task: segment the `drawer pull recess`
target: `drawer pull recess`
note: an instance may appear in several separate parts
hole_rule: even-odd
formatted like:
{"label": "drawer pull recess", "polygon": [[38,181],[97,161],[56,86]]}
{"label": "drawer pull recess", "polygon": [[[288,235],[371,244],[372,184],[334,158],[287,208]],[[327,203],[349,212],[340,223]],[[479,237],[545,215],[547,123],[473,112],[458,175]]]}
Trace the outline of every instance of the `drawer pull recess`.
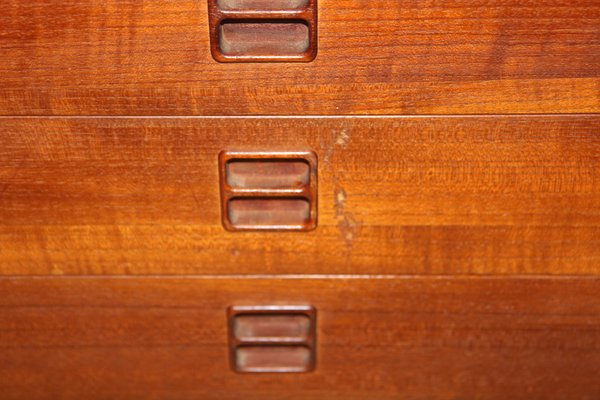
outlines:
{"label": "drawer pull recess", "polygon": [[250,373],[268,372],[275,373],[309,372],[315,368],[316,312],[312,306],[235,306],[228,309],[230,354],[232,367],[235,372]]}
{"label": "drawer pull recess", "polygon": [[211,45],[211,52],[215,60],[222,62],[305,62],[312,61],[317,55],[317,0],[208,0]]}
{"label": "drawer pull recess", "polygon": [[229,231],[252,230],[268,230],[307,231],[316,228],[317,222],[317,156],[310,151],[275,153],[254,153],[225,151],[220,154],[219,159],[223,226]]}

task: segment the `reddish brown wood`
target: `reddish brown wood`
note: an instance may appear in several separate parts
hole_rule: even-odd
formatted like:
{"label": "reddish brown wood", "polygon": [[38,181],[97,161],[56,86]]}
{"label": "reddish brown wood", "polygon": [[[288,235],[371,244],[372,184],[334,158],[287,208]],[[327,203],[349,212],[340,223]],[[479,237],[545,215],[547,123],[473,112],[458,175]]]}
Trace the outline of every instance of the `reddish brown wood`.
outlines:
{"label": "reddish brown wood", "polygon": [[208,0],[208,9],[210,29],[211,52],[215,60],[222,62],[308,62],[314,60],[318,52],[317,0],[291,1],[230,1]]}
{"label": "reddish brown wood", "polygon": [[238,305],[228,307],[229,344],[231,365],[234,371],[246,373],[305,373],[314,370],[316,363],[316,338],[317,324],[316,311],[313,307],[305,305]]}
{"label": "reddish brown wood", "polygon": [[570,113],[600,113],[600,8],[597,0],[457,0],[435,1],[391,0],[325,0],[319,3],[319,56],[311,63],[221,64],[211,57],[207,0],[187,0],[144,2],[136,0],[26,0],[3,0],[0,7],[0,115],[256,115],[419,114]]}
{"label": "reddish brown wood", "polygon": [[[600,397],[600,297],[599,278],[396,277],[386,278],[372,276],[367,279],[244,279],[210,278],[0,278],[0,388],[3,399],[127,399],[146,398],[271,400],[285,398],[306,400],[375,398],[383,400],[403,398],[442,399],[594,399]],[[229,367],[226,309],[231,305],[253,305],[258,304],[312,304],[318,312],[317,366],[314,372],[305,374],[235,374]]]}
{"label": "reddish brown wood", "polygon": [[[0,273],[5,275],[122,274],[406,274],[599,274],[600,261],[600,116],[566,116],[383,118],[99,118],[10,118],[0,120]],[[314,149],[319,158],[319,227],[311,232],[228,232],[222,229],[218,153],[227,148],[258,150]]]}
{"label": "reddish brown wood", "polygon": [[312,151],[291,151],[273,152],[266,148],[263,152],[223,151],[219,153],[219,170],[221,194],[221,211],[223,226],[230,231],[250,230],[263,231],[311,231],[317,227],[318,198],[317,193],[318,171],[317,155]]}
{"label": "reddish brown wood", "polygon": [[[346,399],[600,399],[600,17],[599,0],[448,0],[444,1],[336,0],[313,0],[183,0],[158,2],[131,0],[4,0],[0,5],[0,399]],[[227,308],[314,306],[319,316],[316,329],[301,315],[245,315],[228,330]],[[218,153],[229,150],[269,155],[266,160],[219,165]],[[316,153],[306,161],[272,165],[272,154],[300,150]],[[227,228],[315,228],[312,232],[226,232]],[[236,370],[306,371],[302,374],[234,374]]]}

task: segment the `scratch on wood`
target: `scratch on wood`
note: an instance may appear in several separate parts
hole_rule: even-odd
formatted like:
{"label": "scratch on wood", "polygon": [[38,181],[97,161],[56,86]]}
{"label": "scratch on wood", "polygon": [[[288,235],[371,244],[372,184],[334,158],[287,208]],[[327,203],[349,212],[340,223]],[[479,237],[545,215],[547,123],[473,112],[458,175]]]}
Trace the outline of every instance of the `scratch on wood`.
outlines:
{"label": "scratch on wood", "polygon": [[336,218],[338,222],[338,227],[348,249],[350,254],[353,246],[353,242],[357,235],[360,227],[360,222],[356,220],[353,214],[346,209],[347,195],[343,188],[337,188],[335,191],[335,198]]}
{"label": "scratch on wood", "polygon": [[[325,143],[324,150],[322,157],[323,161],[326,165],[329,165],[337,147],[346,148],[351,138],[349,128],[345,126],[341,126],[341,130],[335,129],[331,132],[331,142]],[[346,122],[343,123],[346,124]]]}
{"label": "scratch on wood", "polygon": [[337,136],[336,145],[342,147],[346,147],[350,139],[350,136],[347,129],[342,129]]}

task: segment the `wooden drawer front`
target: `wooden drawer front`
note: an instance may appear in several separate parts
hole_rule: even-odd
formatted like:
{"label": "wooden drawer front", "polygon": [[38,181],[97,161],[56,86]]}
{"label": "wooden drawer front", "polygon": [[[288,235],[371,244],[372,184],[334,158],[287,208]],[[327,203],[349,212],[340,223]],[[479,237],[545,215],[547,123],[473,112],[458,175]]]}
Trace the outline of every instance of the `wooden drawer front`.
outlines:
{"label": "wooden drawer front", "polygon": [[[530,117],[382,118],[249,118],[220,119],[214,118],[0,118],[0,273],[5,275],[88,274],[313,274],[317,273],[368,274],[600,274],[600,116]],[[230,147],[252,150],[314,150],[319,160],[318,228],[311,232],[226,232],[221,223],[218,152]]]}
{"label": "wooden drawer front", "polygon": [[[284,392],[287,399],[393,399],[404,398],[443,399],[594,399],[600,397],[598,370],[600,363],[600,280],[596,278],[470,278],[331,279],[75,278],[18,279],[0,279],[0,388],[3,399],[133,399],[137,398],[210,399],[280,399]],[[226,308],[232,305],[276,304],[312,304],[317,310],[317,364],[314,372],[303,374],[236,374],[229,368]]]}
{"label": "wooden drawer front", "polygon": [[480,0],[418,1],[406,0],[319,0],[319,54],[314,62],[306,64],[250,64],[230,65],[217,63],[210,54],[207,0],[147,1],[125,0],[3,0],[0,6],[0,115],[208,115],[267,114],[452,114],[600,112],[600,8],[597,0],[494,1]]}

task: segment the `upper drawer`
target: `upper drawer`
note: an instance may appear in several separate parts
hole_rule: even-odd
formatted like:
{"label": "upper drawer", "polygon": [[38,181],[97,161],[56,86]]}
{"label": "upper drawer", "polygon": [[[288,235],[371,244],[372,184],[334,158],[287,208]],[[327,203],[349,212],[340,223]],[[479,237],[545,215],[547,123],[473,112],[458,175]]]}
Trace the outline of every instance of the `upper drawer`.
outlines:
{"label": "upper drawer", "polygon": [[208,115],[303,114],[451,114],[600,112],[600,8],[597,0],[502,1],[476,0],[423,1],[395,0],[320,0],[318,6],[319,56],[311,63],[222,64],[215,61],[210,52],[207,0],[149,1],[119,0],[94,1],[4,0],[0,8],[0,115]]}

